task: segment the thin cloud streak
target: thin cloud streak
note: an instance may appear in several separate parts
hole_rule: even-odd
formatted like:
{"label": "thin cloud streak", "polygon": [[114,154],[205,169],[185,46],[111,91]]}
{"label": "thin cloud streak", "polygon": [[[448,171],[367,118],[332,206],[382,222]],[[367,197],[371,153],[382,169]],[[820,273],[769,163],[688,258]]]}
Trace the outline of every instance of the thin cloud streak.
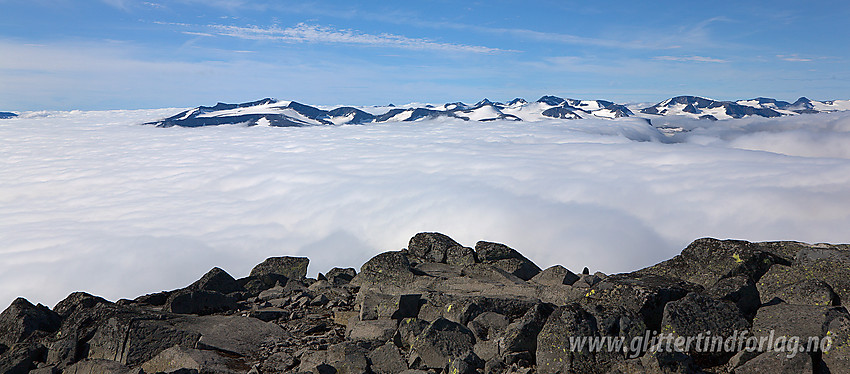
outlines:
{"label": "thin cloud streak", "polygon": [[216,25],[209,25],[220,35],[251,40],[258,40],[279,41],[289,43],[333,43],[363,45],[390,47],[415,50],[437,50],[457,52],[482,53],[488,54],[508,51],[489,47],[437,42],[432,40],[419,38],[410,38],[400,35],[386,33],[377,35],[362,33],[355,30],[340,30],[328,27],[300,23],[293,27],[281,28],[274,26],[269,28]]}
{"label": "thin cloud streak", "polygon": [[653,58],[656,60],[668,61],[687,62],[700,62],[721,63],[725,63],[729,61],[727,60],[702,56],[658,56]]}

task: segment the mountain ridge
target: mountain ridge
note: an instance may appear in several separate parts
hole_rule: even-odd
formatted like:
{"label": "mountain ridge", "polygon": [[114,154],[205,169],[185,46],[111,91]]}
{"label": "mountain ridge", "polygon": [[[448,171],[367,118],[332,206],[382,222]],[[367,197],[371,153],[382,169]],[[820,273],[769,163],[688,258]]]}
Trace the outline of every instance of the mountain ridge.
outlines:
{"label": "mountain ridge", "polygon": [[753,116],[769,118],[794,115],[850,110],[850,100],[817,101],[802,97],[792,103],[765,97],[733,101],[720,101],[697,96],[676,96],[633,112],[627,105],[605,100],[581,100],[545,95],[533,103],[518,97],[506,103],[490,101],[486,98],[474,104],[452,102],[437,106],[429,104],[415,104],[399,107],[394,105],[365,107],[343,106],[327,110],[294,101],[278,100],[270,98],[238,104],[217,103],[213,106],[200,106],[160,120],[144,123],[160,127],[197,127],[230,124],[251,126],[262,125],[276,127],[296,127],[322,125],[360,125],[373,123],[408,122],[442,117],[481,122],[500,120],[532,122],[553,119],[566,119],[571,120],[591,118],[613,119],[627,117],[681,116],[711,120],[735,119]]}

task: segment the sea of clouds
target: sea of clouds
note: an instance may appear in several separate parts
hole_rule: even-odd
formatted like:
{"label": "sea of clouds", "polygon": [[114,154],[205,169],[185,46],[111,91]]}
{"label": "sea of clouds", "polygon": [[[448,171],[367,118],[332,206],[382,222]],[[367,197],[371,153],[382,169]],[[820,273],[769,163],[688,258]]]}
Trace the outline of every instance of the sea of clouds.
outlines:
{"label": "sea of clouds", "polygon": [[420,122],[338,127],[273,128],[229,126],[198,128],[156,128],[137,124],[178,113],[175,109],[86,112],[28,112],[0,124],[0,310],[19,295],[51,306],[72,291],[83,290],[114,300],[186,286],[217,265],[236,277],[246,276],[253,266],[269,256],[294,255],[309,256],[311,276],[335,266],[358,267],[376,253],[404,248],[411,236],[420,231],[440,231],[471,247],[479,240],[499,241],[517,249],[543,267],[559,263],[577,272],[584,267],[609,273],[631,271],[672,257],[694,239],[704,237],[850,243],[850,113],[806,115],[776,119],[749,119],[713,122],[674,118],[655,118],[653,124],[690,130],[667,137],[641,119],[477,123],[446,119]]}

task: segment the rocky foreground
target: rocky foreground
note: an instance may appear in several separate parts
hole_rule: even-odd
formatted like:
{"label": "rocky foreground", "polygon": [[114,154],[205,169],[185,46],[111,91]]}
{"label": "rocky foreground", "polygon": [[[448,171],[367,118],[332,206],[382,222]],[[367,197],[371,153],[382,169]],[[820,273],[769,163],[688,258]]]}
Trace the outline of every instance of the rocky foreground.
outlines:
{"label": "rocky foreground", "polygon": [[[306,278],[308,258],[274,257],[256,266],[248,277],[236,279],[217,267],[186,288],[112,302],[81,292],[71,294],[52,309],[17,298],[0,316],[0,373],[263,373],[534,373],[850,373],[850,315],[840,302],[850,298],[850,246],[785,242],[752,243],[743,241],[699,239],[668,261],[627,274],[576,274],[558,265],[542,270],[514,249],[498,243],[478,242],[473,250],[439,233],[419,233],[411,239],[407,249],[379,254],[363,265],[361,270],[334,268],[314,279]],[[575,337],[632,337],[667,335],[671,337],[734,336],[742,330],[757,338],[800,337],[802,350],[808,338],[830,338],[831,347],[793,354],[731,345],[728,350],[706,352],[697,346],[671,351],[629,347],[613,351],[577,348]]]}

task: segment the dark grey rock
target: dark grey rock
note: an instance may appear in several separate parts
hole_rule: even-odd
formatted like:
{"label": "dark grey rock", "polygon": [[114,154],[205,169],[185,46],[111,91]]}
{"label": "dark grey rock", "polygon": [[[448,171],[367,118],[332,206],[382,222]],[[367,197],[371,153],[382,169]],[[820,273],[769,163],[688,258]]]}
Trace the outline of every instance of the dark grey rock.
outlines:
{"label": "dark grey rock", "polygon": [[526,281],[532,278],[541,271],[539,267],[515,250],[503,244],[481,241],[476,244],[475,250],[478,260],[483,263],[492,264]]}
{"label": "dark grey rock", "polygon": [[200,290],[195,291],[186,289],[177,291],[170,295],[164,307],[165,310],[173,313],[206,315],[224,311],[232,310],[237,308],[236,300],[234,298],[219,292]]}
{"label": "dark grey rock", "polygon": [[372,320],[380,318],[395,319],[414,318],[419,314],[421,294],[390,295],[384,294],[367,289],[361,291],[360,316],[360,320]]}
{"label": "dark grey rock", "polygon": [[818,274],[807,271],[795,266],[775,265],[756,283],[761,303],[783,302],[791,304],[827,306],[839,304],[839,297],[826,282],[818,279]]}
{"label": "dark grey rock", "polygon": [[429,325],[412,344],[408,363],[411,368],[444,369],[452,358],[463,358],[473,351],[475,340],[473,333],[463,325],[440,317]]}
{"label": "dark grey rock", "polygon": [[787,247],[794,247],[798,250],[804,247],[796,243],[790,243],[786,245],[775,245],[734,240],[720,240],[708,238],[703,238],[695,241],[674,258],[641,270],[637,273],[660,275],[682,279],[709,288],[724,278],[744,275],[756,282],[774,264],[790,264],[791,250]]}
{"label": "dark grey rock", "polygon": [[405,350],[409,350],[416,338],[418,336],[431,324],[425,320],[417,318],[408,318],[400,321],[397,330],[392,338],[392,342],[398,347]]}
{"label": "dark grey rock", "polygon": [[550,304],[537,304],[531,309],[521,318],[509,324],[503,332],[498,335],[499,356],[506,358],[505,362],[508,364],[513,364],[517,362],[508,358],[518,353],[527,353],[524,357],[528,357],[530,362],[534,362],[534,358],[537,348],[537,338],[546,321],[550,314],[554,311],[555,307]]}
{"label": "dark grey rock", "polygon": [[63,374],[140,374],[139,370],[134,370],[118,362],[107,360],[93,359],[95,360],[84,360],[76,363],[66,368],[63,372]]}
{"label": "dark grey rock", "polygon": [[297,362],[295,358],[292,354],[285,352],[276,352],[264,360],[261,366],[261,373],[266,374],[271,374],[286,373],[295,367]]}
{"label": "dark grey rock", "polygon": [[340,268],[336,267],[327,272],[325,276],[330,284],[335,286],[339,286],[350,283],[352,279],[357,275],[356,271],[352,268]]}
{"label": "dark grey rock", "polygon": [[796,352],[792,355],[784,352],[765,352],[734,369],[734,374],[789,373],[814,373],[812,359],[809,354]]}
{"label": "dark grey rock", "polygon": [[17,346],[11,347],[5,352],[0,355],[0,373],[5,374],[24,374],[29,373],[31,369],[36,369],[36,361],[44,355],[45,347],[39,344],[22,344]]}
{"label": "dark grey rock", "polygon": [[355,321],[347,327],[346,336],[353,341],[374,341],[383,343],[389,341],[395,333],[397,328],[397,321],[389,319],[378,319],[374,320]]}
{"label": "dark grey rock", "polygon": [[446,263],[450,265],[463,266],[473,264],[478,262],[475,251],[471,248],[458,245],[459,246],[453,246],[448,248],[446,252]]}
{"label": "dark grey rock", "polygon": [[[739,275],[733,277],[723,278],[706,290],[707,294],[716,299],[733,302],[739,309],[746,318],[751,320],[754,316],[758,308],[761,304],[759,292],[755,283],[750,277],[743,275]],[[773,265],[777,267],[782,265]]]}
{"label": "dark grey rock", "polygon": [[489,340],[499,332],[503,331],[508,326],[509,322],[508,318],[501,314],[493,312],[483,312],[467,324],[467,326],[473,333],[478,341],[485,340]]}
{"label": "dark grey rock", "polygon": [[599,336],[595,317],[583,309],[577,303],[556,308],[549,317],[538,335],[537,340],[536,362],[539,373],[545,374],[564,373],[577,373],[604,372],[604,370],[595,370],[596,364],[596,353],[589,351],[585,348],[571,346],[570,337],[590,337]]}
{"label": "dark grey rock", "polygon": [[[731,302],[714,299],[706,295],[698,293],[691,293],[681,299],[669,302],[664,306],[661,334],[671,334],[675,337],[684,337],[715,336],[728,337],[745,330],[749,330],[750,324],[737,306]],[[708,367],[716,366],[726,362],[735,352],[708,352],[704,349],[699,349],[695,343],[692,347],[685,347],[686,353],[699,358],[701,363]]]}
{"label": "dark grey rock", "polygon": [[391,343],[387,343],[377,348],[369,353],[368,357],[371,363],[370,369],[376,374],[394,374],[409,369],[398,347]]}
{"label": "dark grey rock", "polygon": [[309,259],[305,257],[296,257],[285,256],[281,257],[270,257],[254,267],[249,276],[260,276],[270,274],[280,275],[290,279],[301,280],[306,277]]}
{"label": "dark grey rock", "polygon": [[378,284],[399,287],[406,286],[413,282],[414,276],[410,262],[405,252],[397,251],[399,252],[387,252],[379,254],[368,261],[361,267],[361,271],[352,281],[353,284],[360,286],[371,284]]}
{"label": "dark grey rock", "polygon": [[363,348],[355,344],[348,342],[344,342],[330,346],[326,351],[314,351],[302,356],[299,371],[304,372],[310,371],[316,373],[324,373],[325,371],[340,374],[363,374],[367,373],[368,363],[366,356],[368,352]]}
{"label": "dark grey rock", "polygon": [[544,285],[571,285],[579,279],[579,276],[560,265],[556,265],[544,270],[530,279],[530,281],[536,283]]}
{"label": "dark grey rock", "polygon": [[218,267],[214,267],[200,279],[188,287],[188,289],[197,290],[213,291],[222,293],[223,294],[229,294],[235,292],[244,291],[244,288],[239,285],[235,279],[226,272]]}
{"label": "dark grey rock", "polygon": [[175,346],[161,352],[155,357],[140,366],[147,373],[157,373],[161,372],[170,373],[180,370],[193,370],[200,373],[242,374],[250,370],[250,366],[241,359],[234,357],[228,357],[215,351],[207,350],[198,350],[179,346]]}
{"label": "dark grey rock", "polygon": [[462,247],[456,241],[445,235],[438,233],[418,233],[410,239],[408,246],[408,251],[410,255],[423,262],[427,262],[446,263],[447,253],[448,249],[454,247]]}
{"label": "dark grey rock", "polygon": [[772,336],[777,337],[784,336],[789,337],[796,336],[804,343],[811,337],[820,338],[826,336],[830,324],[836,319],[850,319],[850,315],[844,307],[817,306],[805,305],[794,305],[783,303],[773,305],[762,306],[758,311],[753,321],[752,334],[758,337],[767,337]]}
{"label": "dark grey rock", "polygon": [[34,335],[46,335],[56,331],[60,326],[60,316],[41,304],[35,305],[23,298],[17,298],[0,315],[0,344],[10,347],[29,338]]}

